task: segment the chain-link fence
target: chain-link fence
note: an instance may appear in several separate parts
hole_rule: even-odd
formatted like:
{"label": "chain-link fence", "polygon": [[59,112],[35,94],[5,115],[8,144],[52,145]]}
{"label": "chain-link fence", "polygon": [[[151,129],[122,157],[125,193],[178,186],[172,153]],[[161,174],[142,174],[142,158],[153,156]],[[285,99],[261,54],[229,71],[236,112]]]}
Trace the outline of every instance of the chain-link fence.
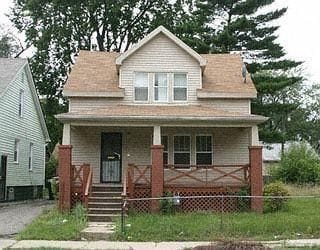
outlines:
{"label": "chain-link fence", "polygon": [[[215,227],[222,232],[224,231],[228,232],[232,231],[241,230],[241,224],[244,220],[244,217],[253,218],[259,218],[259,220],[250,222],[253,224],[260,222],[262,226],[256,225],[251,229],[263,232],[263,230],[272,230],[272,228],[263,228],[263,215],[253,212],[253,201],[256,203],[263,202],[261,213],[275,216],[267,216],[266,219],[271,218],[277,220],[277,223],[282,222],[284,226],[288,223],[289,217],[293,220],[297,217],[306,216],[313,216],[307,211],[318,211],[320,214],[320,196],[259,196],[237,195],[222,195],[200,196],[181,196],[176,195],[158,198],[144,198],[126,199],[123,201],[121,222],[121,231],[125,233],[126,227],[126,221],[132,216],[149,212],[152,206],[158,206],[160,213],[164,214],[187,213],[194,213],[215,214]],[[320,217],[319,215],[313,223],[318,223],[318,230],[320,233]],[[312,224],[311,226],[305,230],[313,230]]]}

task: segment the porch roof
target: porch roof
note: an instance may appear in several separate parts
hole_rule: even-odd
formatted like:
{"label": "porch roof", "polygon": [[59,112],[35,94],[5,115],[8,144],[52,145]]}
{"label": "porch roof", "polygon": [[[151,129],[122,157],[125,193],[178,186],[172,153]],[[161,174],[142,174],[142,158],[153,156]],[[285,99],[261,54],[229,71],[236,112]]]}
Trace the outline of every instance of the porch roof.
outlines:
{"label": "porch roof", "polygon": [[145,105],[119,105],[115,106],[110,106],[102,108],[83,110],[76,112],[70,112],[57,115],[56,118],[63,122],[82,121],[95,121],[99,122],[108,121],[196,121],[203,121],[230,122],[256,124],[266,121],[268,118],[262,116],[243,113],[226,111],[217,109],[211,107],[199,105]]}

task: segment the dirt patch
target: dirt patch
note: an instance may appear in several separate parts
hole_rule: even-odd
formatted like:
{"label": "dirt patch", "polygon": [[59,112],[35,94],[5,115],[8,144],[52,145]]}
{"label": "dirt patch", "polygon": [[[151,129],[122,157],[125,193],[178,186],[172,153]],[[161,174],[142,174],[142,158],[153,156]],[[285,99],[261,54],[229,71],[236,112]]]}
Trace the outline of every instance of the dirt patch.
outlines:
{"label": "dirt patch", "polygon": [[272,248],[270,248],[265,246],[260,243],[244,242],[220,242],[215,244],[206,246],[198,246],[194,248],[191,249],[193,250],[267,250]]}

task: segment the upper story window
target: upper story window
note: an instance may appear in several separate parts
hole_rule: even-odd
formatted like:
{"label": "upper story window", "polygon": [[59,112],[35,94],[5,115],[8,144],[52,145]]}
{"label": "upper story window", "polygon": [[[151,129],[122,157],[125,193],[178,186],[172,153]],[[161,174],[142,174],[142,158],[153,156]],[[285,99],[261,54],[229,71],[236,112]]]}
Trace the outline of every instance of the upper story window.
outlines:
{"label": "upper story window", "polygon": [[19,139],[15,139],[14,146],[14,156],[13,158],[14,162],[18,163],[19,159],[19,143],[20,143]]}
{"label": "upper story window", "polygon": [[187,75],[184,73],[175,73],[174,75],[173,94],[173,100],[176,101],[186,101],[187,99]]}
{"label": "upper story window", "polygon": [[19,95],[19,104],[18,113],[21,118],[23,116],[24,108],[24,91],[22,90],[20,90]]}
{"label": "upper story window", "polygon": [[135,73],[134,86],[134,95],[135,101],[148,101],[149,93],[148,87],[149,85],[148,77],[148,73],[141,72],[137,72]]}
{"label": "upper story window", "polygon": [[167,102],[168,100],[168,75],[165,73],[155,73],[154,78],[154,101]]}

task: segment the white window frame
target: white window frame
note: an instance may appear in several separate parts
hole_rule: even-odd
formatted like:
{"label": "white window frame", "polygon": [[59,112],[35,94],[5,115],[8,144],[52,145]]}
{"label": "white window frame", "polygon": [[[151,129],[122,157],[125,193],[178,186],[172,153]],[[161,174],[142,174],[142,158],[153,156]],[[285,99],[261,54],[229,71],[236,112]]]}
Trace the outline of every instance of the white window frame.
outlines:
{"label": "white window frame", "polygon": [[34,144],[31,142],[30,141],[29,148],[29,153],[28,170],[31,171],[33,170],[34,152]]}
{"label": "white window frame", "polygon": [[[150,99],[150,81],[149,77],[150,73],[142,71],[136,71],[134,72],[133,87],[133,99],[135,103],[148,103]],[[136,79],[136,74],[139,73],[146,74],[147,76],[147,81],[148,79],[147,86],[147,100],[136,100],[136,85],[135,87]]]}
{"label": "white window frame", "polygon": [[[188,83],[189,79],[188,78],[188,74],[185,72],[174,72],[172,76],[172,102],[179,102],[177,103],[186,102],[188,101]],[[177,74],[185,74],[186,76],[186,87],[175,87],[175,79],[174,75]],[[175,100],[174,96],[174,92],[175,88],[186,88],[186,100]]]}
{"label": "white window frame", "polygon": [[191,167],[192,159],[191,160],[192,150],[192,136],[189,134],[177,134],[173,135],[173,151],[172,149],[173,153],[173,165],[185,165],[183,164],[175,164],[175,153],[188,153],[184,151],[175,151],[175,147],[174,143],[175,141],[175,137],[177,137],[186,136],[190,138],[189,143],[190,141],[189,146],[189,164],[185,164],[188,165],[190,166],[188,167]]}
{"label": "white window frame", "polygon": [[20,89],[19,94],[19,100],[18,113],[19,117],[23,117],[24,111],[24,107],[25,103],[24,105],[25,100],[23,99],[25,99],[25,95],[24,90]]}
{"label": "white window frame", "polygon": [[213,146],[214,147],[213,143],[214,139],[213,141],[213,135],[211,134],[197,134],[195,135],[194,146],[194,155],[195,165],[199,165],[197,163],[197,153],[210,153],[207,151],[197,151],[197,137],[202,136],[210,136],[211,138],[211,164],[209,165],[213,165],[214,159],[214,153],[213,148],[214,150]]}
{"label": "white window frame", "polygon": [[15,163],[19,163],[19,157],[20,145],[20,141],[19,139],[15,139],[14,142],[14,147],[13,158],[13,162]]}
{"label": "white window frame", "polygon": [[[169,101],[169,84],[170,86],[169,79],[169,73],[167,72],[154,72],[153,77],[153,102],[158,103],[168,103]],[[161,74],[166,75],[166,79],[167,87],[166,85],[167,91],[167,99],[165,100],[155,100],[155,89],[158,88],[158,89],[160,88],[155,86],[156,81],[155,77],[156,79],[156,74]],[[159,87],[162,88],[164,87]]]}

